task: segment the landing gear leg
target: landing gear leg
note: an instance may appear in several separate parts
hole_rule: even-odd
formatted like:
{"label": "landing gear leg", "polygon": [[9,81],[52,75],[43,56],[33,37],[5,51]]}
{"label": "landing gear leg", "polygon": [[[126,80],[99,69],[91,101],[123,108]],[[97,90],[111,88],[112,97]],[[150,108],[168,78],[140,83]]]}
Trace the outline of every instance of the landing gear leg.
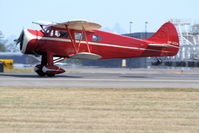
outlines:
{"label": "landing gear leg", "polygon": [[35,71],[39,76],[43,76],[47,75],[49,77],[54,77],[56,73],[57,74],[64,73],[65,71],[65,70],[55,65],[54,64],[53,55],[52,53],[48,53],[44,55],[42,55],[42,57],[41,64],[40,64],[36,66],[35,67]]}
{"label": "landing gear leg", "polygon": [[58,74],[66,72],[65,71],[65,70],[55,65],[54,66],[53,54],[51,53],[47,53],[47,58],[46,62],[43,63],[45,64],[42,69],[42,70],[48,77],[52,77],[56,75],[54,74]]}
{"label": "landing gear leg", "polygon": [[51,53],[47,53],[47,63],[46,61],[47,66],[46,64],[45,67],[43,71],[45,72],[48,77],[54,77],[55,75],[56,74],[50,71],[50,72],[48,71],[51,70],[47,68],[52,68],[54,65],[53,59],[53,55]]}
{"label": "landing gear leg", "polygon": [[43,77],[47,74],[43,72],[42,69],[46,64],[47,66],[47,56],[46,55],[42,55],[41,64],[35,66],[34,71],[41,77]]}

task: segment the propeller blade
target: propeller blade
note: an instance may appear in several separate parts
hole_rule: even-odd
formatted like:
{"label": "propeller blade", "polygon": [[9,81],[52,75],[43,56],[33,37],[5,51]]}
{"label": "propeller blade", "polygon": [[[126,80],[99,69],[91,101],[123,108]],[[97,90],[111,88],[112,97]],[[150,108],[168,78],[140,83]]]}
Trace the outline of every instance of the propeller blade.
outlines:
{"label": "propeller blade", "polygon": [[22,42],[24,34],[24,30],[23,29],[18,39],[16,39],[15,38],[14,43],[15,41],[17,46],[20,42]]}

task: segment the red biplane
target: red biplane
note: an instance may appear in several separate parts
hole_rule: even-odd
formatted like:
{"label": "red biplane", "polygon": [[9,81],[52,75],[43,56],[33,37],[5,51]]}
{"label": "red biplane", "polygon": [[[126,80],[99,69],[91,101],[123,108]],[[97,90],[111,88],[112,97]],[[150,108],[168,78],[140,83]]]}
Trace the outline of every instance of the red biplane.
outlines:
{"label": "red biplane", "polygon": [[[179,49],[179,41],[177,32],[173,24],[170,22],[165,23],[152,37],[143,40],[120,35],[98,30],[101,26],[95,23],[84,21],[69,21],[62,23],[54,23],[32,22],[41,26],[41,30],[24,29],[21,34],[17,41],[20,45],[20,49],[22,53],[26,54],[30,54],[41,55],[41,64],[35,66],[35,72],[40,76],[52,76],[65,72],[63,69],[55,65],[54,64],[65,59],[90,59],[94,60],[101,59],[124,58],[141,57],[146,57],[169,56],[175,56]],[[53,57],[59,57],[55,59]]]}

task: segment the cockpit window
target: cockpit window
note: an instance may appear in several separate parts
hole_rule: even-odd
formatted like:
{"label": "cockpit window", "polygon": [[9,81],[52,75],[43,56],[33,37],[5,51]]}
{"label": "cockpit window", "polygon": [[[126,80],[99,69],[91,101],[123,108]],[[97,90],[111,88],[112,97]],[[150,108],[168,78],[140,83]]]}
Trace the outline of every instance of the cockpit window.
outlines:
{"label": "cockpit window", "polygon": [[55,32],[55,36],[58,37],[60,36],[59,30],[58,32],[57,29]]}
{"label": "cockpit window", "polygon": [[85,34],[79,32],[75,32],[75,39],[78,40],[85,40]]}
{"label": "cockpit window", "polygon": [[92,37],[92,41],[101,41],[103,39],[101,37],[97,35],[93,35]]}
{"label": "cockpit window", "polygon": [[64,38],[69,38],[69,34],[65,31],[59,31],[59,37]]}
{"label": "cockpit window", "polygon": [[51,30],[51,28],[49,27],[47,28],[43,28],[42,31],[46,34],[50,34]]}
{"label": "cockpit window", "polygon": [[52,29],[48,27],[49,28],[43,28],[42,31],[47,35],[51,37],[56,37],[65,38],[69,38],[69,35],[67,31],[57,30]]}

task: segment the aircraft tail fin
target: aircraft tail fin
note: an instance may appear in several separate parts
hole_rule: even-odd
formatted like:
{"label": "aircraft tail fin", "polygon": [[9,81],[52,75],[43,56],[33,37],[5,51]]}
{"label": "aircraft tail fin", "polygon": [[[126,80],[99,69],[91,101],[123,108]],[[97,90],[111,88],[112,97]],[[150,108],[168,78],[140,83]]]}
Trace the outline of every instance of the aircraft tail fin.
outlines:
{"label": "aircraft tail fin", "polygon": [[178,53],[179,47],[179,40],[177,31],[175,27],[171,22],[168,22],[166,23],[160,27],[160,29],[151,37],[147,39],[144,40],[146,40],[152,43],[147,44],[151,47],[164,48],[164,51],[168,51],[168,54],[164,56],[174,56]]}

